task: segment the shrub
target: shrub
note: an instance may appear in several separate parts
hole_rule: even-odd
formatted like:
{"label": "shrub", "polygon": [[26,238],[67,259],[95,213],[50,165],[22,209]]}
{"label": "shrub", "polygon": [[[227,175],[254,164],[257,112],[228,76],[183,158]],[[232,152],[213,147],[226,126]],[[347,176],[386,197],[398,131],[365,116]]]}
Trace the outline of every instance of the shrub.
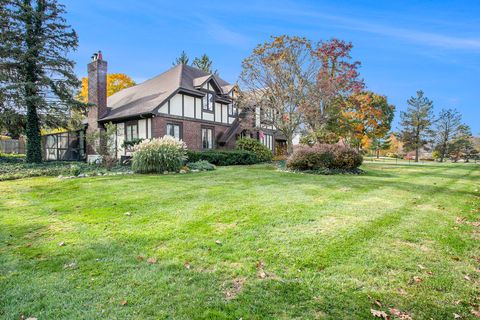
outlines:
{"label": "shrub", "polygon": [[258,163],[260,162],[256,156],[256,155],[251,152],[243,150],[210,150],[208,151],[188,151],[187,153],[189,162],[196,162],[201,160],[205,160],[215,165],[221,166],[236,165],[248,165]]}
{"label": "shrub", "polygon": [[77,176],[81,173],[81,169],[79,165],[73,164],[70,167],[70,174],[73,176]]}
{"label": "shrub", "polygon": [[162,137],[144,141],[135,146],[132,161],[132,170],[139,173],[162,173],[166,171],[169,172],[178,172],[186,159],[186,146],[184,142],[169,136]]}
{"label": "shrub", "polygon": [[260,162],[267,162],[272,161],[272,159],[273,155],[270,149],[257,140],[252,138],[240,138],[236,143],[236,148],[240,150],[244,150],[249,151],[255,154]]}
{"label": "shrub", "polygon": [[215,165],[212,164],[205,160],[200,160],[200,161],[188,163],[187,165],[188,169],[192,170],[207,171],[215,170],[216,169]]}
{"label": "shrub", "polygon": [[345,170],[347,171],[356,169],[362,164],[363,158],[356,150],[339,145],[319,144],[311,147],[307,146],[301,146],[297,147],[292,155],[288,158],[287,167],[296,170],[304,171],[311,170],[321,170],[326,169]]}

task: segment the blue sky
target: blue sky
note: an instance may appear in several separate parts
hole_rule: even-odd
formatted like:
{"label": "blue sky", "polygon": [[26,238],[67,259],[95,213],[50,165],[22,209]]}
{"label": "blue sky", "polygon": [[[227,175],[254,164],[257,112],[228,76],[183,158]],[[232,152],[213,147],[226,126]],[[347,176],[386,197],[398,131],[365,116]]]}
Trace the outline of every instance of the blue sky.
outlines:
{"label": "blue sky", "polygon": [[480,92],[480,1],[444,0],[412,1],[382,1],[378,0],[348,1],[217,1],[185,1],[59,0],[67,6],[67,18],[79,35],[80,46],[73,56],[77,63],[76,71],[79,76],[86,76],[86,66],[92,53],[100,48],[109,64],[109,72],[123,72],[140,82],[159,74],[172,66],[172,62],[184,49],[191,58],[206,53],[214,60],[214,66],[226,81],[235,82],[240,72],[242,59],[249,55],[256,44],[266,41],[272,35],[286,34],[304,36],[314,41],[336,37],[354,43],[353,58],[362,62],[361,74],[370,90],[386,95],[391,103],[397,106],[397,117],[393,129],[397,129],[398,111],[406,109],[406,100],[421,88],[433,102],[437,112],[442,108],[454,107],[461,111],[465,122],[471,126],[474,134],[480,134],[480,104],[477,96]]}

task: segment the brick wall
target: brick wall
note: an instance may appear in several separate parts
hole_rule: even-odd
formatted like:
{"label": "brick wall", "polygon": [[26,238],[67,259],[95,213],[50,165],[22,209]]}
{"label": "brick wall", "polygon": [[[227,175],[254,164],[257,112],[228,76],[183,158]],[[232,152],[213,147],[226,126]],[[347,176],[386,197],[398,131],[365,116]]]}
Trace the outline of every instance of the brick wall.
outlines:
{"label": "brick wall", "polygon": [[188,120],[159,116],[152,119],[152,137],[163,137],[166,133],[166,129],[167,123],[177,123],[182,125],[182,139],[187,145],[188,149],[193,150],[202,150],[201,131],[201,127],[208,127],[213,128],[215,138],[215,147],[225,149],[233,149],[235,145],[234,139],[230,140],[226,146],[220,146],[217,144],[218,138],[230,127],[226,125],[220,125],[207,122]]}

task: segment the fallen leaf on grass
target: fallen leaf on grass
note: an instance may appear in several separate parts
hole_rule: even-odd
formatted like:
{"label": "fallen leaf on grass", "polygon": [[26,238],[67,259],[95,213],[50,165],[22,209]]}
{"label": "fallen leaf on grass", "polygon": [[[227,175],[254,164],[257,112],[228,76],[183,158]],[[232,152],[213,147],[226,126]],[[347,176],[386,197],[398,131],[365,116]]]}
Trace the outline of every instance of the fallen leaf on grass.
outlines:
{"label": "fallen leaf on grass", "polygon": [[453,313],[454,317],[454,319],[461,319],[461,316],[459,314],[455,313]]}
{"label": "fallen leaf on grass", "polygon": [[65,241],[64,243],[63,241],[58,244],[60,246],[65,246]]}
{"label": "fallen leaf on grass", "polygon": [[124,306],[128,304],[127,300],[121,300],[120,303],[121,306]]}
{"label": "fallen leaf on grass", "polygon": [[220,240],[216,240],[215,243],[218,245],[222,245],[222,242]]}
{"label": "fallen leaf on grass", "polygon": [[142,261],[146,258],[143,256],[139,255],[135,257],[137,258],[136,259],[139,261]]}
{"label": "fallen leaf on grass", "polygon": [[400,295],[407,295],[407,292],[402,288],[401,288],[398,290]]}
{"label": "fallen leaf on grass", "polygon": [[375,317],[381,318],[386,320],[390,320],[390,318],[386,312],[373,309],[370,309],[372,315]]}
{"label": "fallen leaf on grass", "polygon": [[187,261],[185,261],[184,266],[186,269],[190,269],[191,267],[190,263]]}
{"label": "fallen leaf on grass", "polygon": [[460,258],[458,257],[452,257],[452,259],[456,261],[460,261]]}
{"label": "fallen leaf on grass", "polygon": [[414,276],[410,281],[409,283],[411,284],[420,283],[424,280],[423,279],[417,276]]}
{"label": "fallen leaf on grass", "polygon": [[389,311],[391,314],[392,315],[402,320],[412,320],[412,317],[407,313],[399,310],[395,308],[390,308]]}
{"label": "fallen leaf on grass", "polygon": [[125,212],[124,215],[129,216],[131,216],[131,213],[129,212]]}
{"label": "fallen leaf on grass", "polygon": [[419,264],[418,267],[422,270],[426,269],[423,265]]}
{"label": "fallen leaf on grass", "polygon": [[467,275],[465,275],[464,278],[466,281],[471,281],[471,278]]}
{"label": "fallen leaf on grass", "polygon": [[380,300],[375,300],[374,303],[380,308],[382,308],[382,304]]}
{"label": "fallen leaf on grass", "polygon": [[266,274],[263,270],[261,270],[257,272],[257,276],[262,279],[265,279],[267,275]]}
{"label": "fallen leaf on grass", "polygon": [[478,318],[480,318],[480,311],[476,310],[473,310],[472,308],[471,313],[471,314],[477,317]]}
{"label": "fallen leaf on grass", "polygon": [[157,259],[153,257],[151,257],[147,259],[147,262],[150,264],[155,264],[157,263]]}

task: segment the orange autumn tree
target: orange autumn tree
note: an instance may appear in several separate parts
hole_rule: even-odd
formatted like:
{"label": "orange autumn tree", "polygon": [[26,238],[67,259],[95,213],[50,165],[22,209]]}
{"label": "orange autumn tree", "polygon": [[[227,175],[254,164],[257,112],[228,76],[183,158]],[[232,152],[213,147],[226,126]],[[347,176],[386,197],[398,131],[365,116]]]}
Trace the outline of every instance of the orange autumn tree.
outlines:
{"label": "orange autumn tree", "polygon": [[[107,75],[107,96],[110,96],[117,92],[130,87],[136,85],[132,78],[125,74],[121,73],[113,73]],[[78,99],[83,102],[87,102],[88,98],[88,78],[85,76],[82,80],[82,87],[80,92],[78,96]]]}
{"label": "orange autumn tree", "polygon": [[345,100],[340,117],[341,128],[344,138],[352,147],[356,147],[357,149],[368,148],[372,139],[378,139],[382,138],[389,132],[394,116],[395,106],[388,104],[387,97],[368,91],[364,91],[350,96]]}

